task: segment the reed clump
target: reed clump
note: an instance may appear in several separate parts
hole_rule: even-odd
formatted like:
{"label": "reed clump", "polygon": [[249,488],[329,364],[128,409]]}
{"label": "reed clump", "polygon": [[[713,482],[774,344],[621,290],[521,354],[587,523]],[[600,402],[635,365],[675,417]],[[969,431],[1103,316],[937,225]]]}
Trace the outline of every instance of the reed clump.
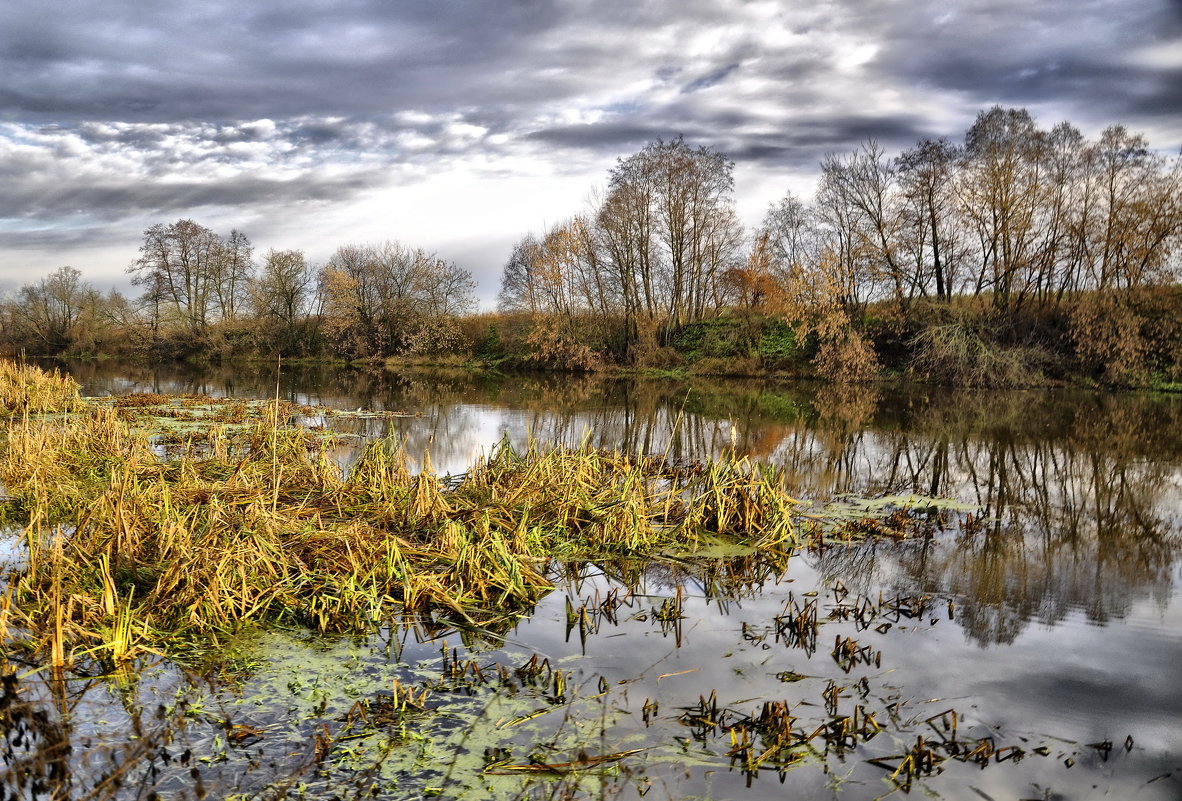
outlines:
{"label": "reed clump", "polygon": [[81,405],[79,386],[72,380],[56,371],[48,372],[34,366],[0,359],[0,418],[24,414],[45,414],[76,411]]}
{"label": "reed clump", "polygon": [[12,581],[13,627],[28,634],[27,644],[63,666],[85,655],[122,665],[141,654],[256,621],[309,625],[322,630],[365,629],[395,609],[445,608],[472,621],[531,605],[552,588],[547,571],[554,556],[575,558],[647,555],[728,541],[781,551],[799,544],[791,518],[796,502],[785,494],[776,475],[735,458],[694,471],[677,470],[663,461],[585,447],[515,450],[503,443],[462,477],[443,479],[428,468],[413,474],[401,449],[391,442],[372,442],[347,476],[328,458],[322,441],[303,429],[281,426],[278,414],[264,415],[247,431],[213,427],[199,449],[185,449],[177,460],[162,461],[143,434],[132,431],[114,408],[92,405],[67,418],[13,418],[1,434],[0,475],[12,498],[0,508],[1,522],[22,526],[29,559]]}

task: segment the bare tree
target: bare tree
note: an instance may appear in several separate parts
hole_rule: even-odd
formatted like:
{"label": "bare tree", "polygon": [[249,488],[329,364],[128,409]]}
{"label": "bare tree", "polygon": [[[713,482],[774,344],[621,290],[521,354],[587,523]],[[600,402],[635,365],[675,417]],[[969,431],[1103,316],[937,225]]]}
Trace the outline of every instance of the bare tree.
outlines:
{"label": "bare tree", "polygon": [[1182,190],[1179,186],[1177,163],[1173,171],[1167,170],[1164,159],[1150,152],[1145,138],[1118,125],[1105,129],[1100,138],[1088,151],[1092,180],[1099,184],[1095,197],[1097,208],[1093,221],[1088,268],[1092,284],[1098,288],[1139,286],[1166,276],[1182,225]]}
{"label": "bare tree", "polygon": [[814,202],[820,246],[816,263],[826,272],[824,283],[834,288],[837,301],[851,315],[860,316],[865,306],[877,293],[874,265],[873,235],[865,216],[859,208],[853,195],[848,174],[850,168],[845,159],[835,154],[829,154],[823,159],[821,176]]}
{"label": "bare tree", "polygon": [[948,301],[954,290],[961,247],[959,243],[959,222],[955,217],[955,197],[953,186],[959,149],[945,139],[925,139],[901,155],[896,161],[901,189],[906,202],[906,221],[909,231],[905,246],[910,251],[920,290],[926,293],[929,274],[934,282],[934,294],[938,300]]}
{"label": "bare tree", "polygon": [[743,231],[733,207],[733,163],[721,153],[705,147],[691,148],[680,138],[667,142],[658,139],[630,157],[620,160],[610,173],[607,192],[595,214],[593,232],[596,272],[611,278],[596,287],[604,311],[613,306],[621,309],[629,343],[654,344],[658,326],[675,327],[712,315],[723,303],[727,288],[722,276],[728,269],[742,267]]}
{"label": "bare tree", "polygon": [[398,243],[390,241],[375,245],[350,245],[339,247],[321,273],[326,330],[335,340],[339,349],[350,355],[364,357],[441,347],[443,339],[456,337],[454,318],[474,307],[474,285],[471,274],[454,264],[421,249],[412,250]]}
{"label": "bare tree", "polygon": [[233,320],[237,317],[240,306],[248,299],[249,285],[254,267],[252,257],[253,247],[248,237],[242,232],[235,229],[222,242],[214,267],[213,281],[219,316],[223,320]]}
{"label": "bare tree", "polygon": [[515,244],[512,252],[502,271],[500,291],[498,297],[498,308],[505,312],[527,312],[533,314],[541,312],[536,283],[534,279],[535,266],[540,258],[540,245],[532,234],[528,234]]}
{"label": "bare tree", "polygon": [[620,288],[626,322],[630,338],[636,339],[638,326],[653,331],[665,305],[662,296],[662,261],[656,234],[655,196],[656,188],[646,172],[622,161],[613,174],[610,188],[597,213],[596,226],[611,275]]}
{"label": "bare tree", "polygon": [[146,298],[159,309],[165,303],[168,309],[191,334],[204,334],[211,323],[223,316],[232,317],[249,273],[250,244],[244,235],[234,231],[230,240],[224,240],[211,230],[186,218],[171,224],[158,224],[146,229],[140,257],[127,268],[134,275],[133,283],[146,287]]}
{"label": "bare tree", "polygon": [[1039,243],[1038,213],[1046,189],[1042,167],[1047,135],[1038,129],[1028,110],[996,107],[981,112],[966,134],[964,154],[961,164],[960,212],[976,236],[978,267],[974,292],[992,290],[994,305],[1011,311],[1025,299],[1030,271],[1037,258],[1036,249]]}
{"label": "bare tree", "polygon": [[310,344],[306,341],[313,324],[311,310],[316,288],[316,271],[308,264],[302,251],[270,249],[265,255],[259,274],[248,283],[248,295],[252,312],[258,324],[274,342],[279,352],[288,354],[307,349]]}
{"label": "bare tree", "polygon": [[664,315],[673,326],[700,319],[714,309],[718,293],[718,280],[723,270],[741,263],[738,253],[743,235],[733,210],[733,162],[720,153],[705,147],[691,149],[680,137],[667,143],[659,139],[629,158],[619,162],[610,174],[608,202],[615,214],[607,227],[609,234],[628,233],[627,239],[616,238],[614,251],[639,270],[640,288],[650,309],[664,300]]}
{"label": "bare tree", "polygon": [[75,330],[84,312],[87,294],[94,291],[81,280],[81,271],[69,266],[63,266],[36,282],[21,287],[12,308],[18,338],[32,347],[36,352],[53,354],[63,352],[74,342]]}

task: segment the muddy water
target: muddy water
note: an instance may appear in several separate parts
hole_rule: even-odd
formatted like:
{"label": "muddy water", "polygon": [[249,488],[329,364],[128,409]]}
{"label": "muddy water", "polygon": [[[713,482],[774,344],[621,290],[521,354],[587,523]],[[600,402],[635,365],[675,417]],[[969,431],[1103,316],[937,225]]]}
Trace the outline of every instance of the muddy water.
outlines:
{"label": "muddy water", "polygon": [[[357,726],[357,736],[293,780],[317,795],[356,793],[363,786],[390,797],[873,798],[907,789],[907,771],[891,775],[906,754],[936,747],[932,769],[916,771],[909,792],[947,798],[1182,798],[1182,569],[1182,397],[1078,392],[956,393],[934,388],[818,388],[718,382],[612,381],[577,377],[367,373],[341,369],[243,369],[199,374],[79,364],[70,368],[89,394],[151,390],[284,398],[338,408],[404,410],[416,417],[342,420],[341,429],[365,437],[397,435],[411,455],[428,454],[436,471],[457,473],[503,438],[516,445],[582,442],[692,461],[733,450],[779,467],[798,496],[819,503],[838,496],[941,496],[974,508],[970,514],[949,514],[924,537],[807,551],[777,565],[738,555],[705,563],[667,559],[648,565],[575,565],[531,614],[476,633],[450,620],[408,620],[365,639],[332,640],[291,632],[267,632],[235,645],[236,675],[195,689],[189,676],[167,665],[155,666],[140,685],[144,699],[185,694],[205,711],[187,716],[183,735],[204,757],[204,789],[224,794],[237,783],[248,792],[296,769],[319,732]],[[804,736],[845,717],[872,716],[878,728],[844,738],[815,736],[791,758],[775,754],[746,771],[743,752],[735,724],[782,700]],[[428,709],[396,725],[378,709],[396,677],[402,685],[432,688]],[[818,614],[815,642],[793,641],[781,624],[812,602]],[[76,731],[98,731],[119,704],[78,703]],[[261,732],[246,745],[217,740],[217,716]],[[556,693],[552,675],[512,674],[535,655],[565,676],[565,692]],[[490,678],[502,664],[515,679],[457,678],[455,663],[476,664]],[[171,791],[193,790],[192,775],[160,779]],[[528,767],[572,763],[580,769],[542,775]],[[373,731],[357,722],[360,701]],[[571,609],[590,612],[572,626]]]}

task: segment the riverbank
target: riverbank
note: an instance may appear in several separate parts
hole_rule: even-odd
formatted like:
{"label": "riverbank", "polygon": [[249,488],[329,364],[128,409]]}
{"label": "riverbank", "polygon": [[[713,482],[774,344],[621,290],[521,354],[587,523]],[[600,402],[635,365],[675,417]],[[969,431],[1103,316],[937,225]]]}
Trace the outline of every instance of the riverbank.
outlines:
{"label": "riverbank", "polygon": [[[947,302],[915,301],[904,310],[892,303],[872,303],[834,329],[823,319],[794,320],[763,311],[731,309],[709,319],[662,330],[651,346],[631,353],[627,361],[612,357],[610,323],[588,319],[568,321],[568,339],[590,348],[593,358],[581,357],[578,370],[623,374],[692,375],[824,380],[845,384],[900,379],[944,386],[1002,388],[1065,386],[1175,390],[1182,388],[1182,286],[1168,285],[1159,287],[1072,294],[1053,304],[1002,309],[993,304],[991,296],[957,297]],[[482,348],[473,348],[474,363],[569,370],[572,362],[546,356],[547,350],[536,345],[539,324],[520,316],[486,315]],[[570,344],[548,351],[562,354]]]}
{"label": "riverbank", "polygon": [[547,372],[685,378],[706,376],[855,383],[905,380],[943,386],[1002,388],[1071,386],[1182,391],[1182,286],[1171,286],[1072,295],[1055,304],[1002,312],[987,297],[955,298],[946,303],[916,302],[905,312],[888,303],[872,304],[838,331],[825,332],[819,320],[794,321],[765,311],[729,309],[705,320],[656,330],[646,347],[620,351],[621,321],[575,316],[557,326],[551,318],[517,314],[487,314],[458,318],[447,348],[346,359],[310,342],[298,355],[273,353],[266,338],[247,329],[216,325],[202,337],[164,336],[161,347],[148,350],[110,347],[88,353],[87,358],[133,358],[148,363],[187,362],[197,366],[247,362],[313,365],[382,366],[393,371],[420,368],[514,372]]}

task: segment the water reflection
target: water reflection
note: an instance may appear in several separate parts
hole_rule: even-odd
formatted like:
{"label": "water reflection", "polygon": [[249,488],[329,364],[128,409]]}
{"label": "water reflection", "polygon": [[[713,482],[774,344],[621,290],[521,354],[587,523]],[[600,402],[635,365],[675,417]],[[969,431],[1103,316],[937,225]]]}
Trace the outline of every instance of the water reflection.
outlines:
{"label": "water reflection", "polygon": [[733,450],[778,467],[795,494],[820,500],[838,494],[920,494],[949,497],[981,507],[959,537],[829,552],[819,559],[820,572],[873,586],[916,587],[957,598],[959,623],[977,644],[1010,643],[1033,621],[1051,626],[1077,609],[1097,624],[1121,618],[1142,598],[1164,605],[1173,594],[1182,493],[1182,397],[1076,392],[952,392],[936,388],[823,387],[773,386],[757,382],[614,380],[593,376],[471,374],[463,371],[398,373],[330,366],[297,366],[249,365],[213,371],[88,363],[68,365],[88,393],[142,391],[271,397],[348,409],[405,410],[421,417],[342,419],[336,427],[366,437],[397,435],[413,458],[428,453],[439,472],[459,472],[503,437],[520,449],[532,441],[590,444],[693,461]]}
{"label": "water reflection", "polygon": [[[1182,614],[1177,603],[1182,398],[1082,393],[951,393],[924,389],[772,387],[755,383],[624,381],[549,376],[479,377],[458,373],[398,375],[324,367],[275,370],[267,365],[216,372],[171,372],[104,365],[75,368],[90,393],[133,390],[272,397],[351,408],[406,410],[421,418],[340,418],[333,424],[370,437],[397,434],[413,455],[429,451],[440,470],[459,471],[499,439],[580,442],[693,460],[732,450],[775,464],[798,494],[818,499],[841,493],[948,495],[980,505],[976,514],[929,538],[832,548],[775,561],[762,556],[563,566],[552,592],[528,615],[478,629],[444,610],[387,629],[373,638],[315,638],[279,631],[243,635],[255,641],[218,646],[228,674],[199,679],[165,663],[141,678],[136,697],[144,710],[171,708],[177,718],[167,751],[105,753],[76,748],[103,730],[145,729],[134,745],[153,742],[154,719],[136,720],[128,691],[102,687],[64,697],[31,690],[22,695],[73,727],[32,732],[51,749],[71,734],[76,796],[87,794],[118,757],[138,765],[149,786],[160,769],[165,794],[186,790],[193,764],[217,792],[254,793],[270,779],[308,767],[309,795],[345,795],[330,777],[370,779],[355,762],[358,711],[380,714],[395,685],[431,688],[440,713],[413,718],[415,734],[438,750],[393,749],[383,769],[406,799],[447,787],[447,796],[482,797],[486,760],[512,748],[515,764],[645,749],[573,797],[875,798],[892,789],[868,758],[899,754],[933,729],[924,721],[953,707],[961,712],[962,740],[1022,746],[1029,756],[989,768],[949,759],[922,792],[933,797],[1178,797],[1181,699],[1175,675],[1182,652]],[[811,741],[823,755],[786,779],[770,770],[755,781],[735,767],[730,730],[694,731],[692,711],[716,694],[729,723],[781,701],[807,733],[862,708],[890,728],[854,750]],[[552,686],[526,686],[516,671],[535,657],[569,673],[570,698],[559,704]],[[542,781],[501,792],[501,797],[558,797],[570,787]],[[328,729],[342,737],[341,759],[318,766]],[[457,682],[454,668],[476,662],[489,682]],[[501,699],[494,661],[521,685]],[[812,608],[812,633],[785,625]],[[1087,743],[1117,742],[1111,763]],[[245,747],[226,735],[253,731]]]}
{"label": "water reflection", "polygon": [[1146,597],[1164,605],[1171,596],[1179,541],[1179,404],[1174,400],[1129,396],[1025,393],[1013,395],[961,395],[950,403],[913,404],[894,427],[876,420],[877,429],[852,448],[873,479],[861,485],[868,491],[919,491],[979,503],[983,512],[958,538],[915,546],[867,548],[856,559],[849,554],[832,570],[877,572],[873,580],[949,594],[962,599],[959,619],[972,639],[982,644],[1012,642],[1031,620],[1050,626],[1077,609],[1096,624],[1126,616],[1134,603]]}

